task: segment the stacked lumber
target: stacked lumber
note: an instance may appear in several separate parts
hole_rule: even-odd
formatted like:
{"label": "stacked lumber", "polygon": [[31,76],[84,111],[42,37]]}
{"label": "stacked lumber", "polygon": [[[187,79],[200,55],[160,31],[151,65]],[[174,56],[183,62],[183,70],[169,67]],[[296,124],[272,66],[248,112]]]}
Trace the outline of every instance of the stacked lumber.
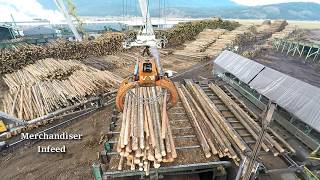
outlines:
{"label": "stacked lumber", "polygon": [[129,166],[131,170],[138,169],[146,172],[146,175],[149,175],[149,170],[151,166],[158,168],[160,167],[160,163],[173,162],[177,155],[169,122],[167,114],[167,93],[160,88],[152,87],[140,87],[134,89],[126,94],[124,108],[122,116],[121,128],[117,146],[117,151],[121,157],[119,163],[118,170],[124,170],[124,164]]}
{"label": "stacked lumber", "polygon": [[[224,117],[220,112],[217,107],[210,99],[202,88],[191,80],[185,80],[186,85],[176,83],[175,85],[183,105],[194,128],[204,154],[208,157],[215,155],[221,157],[227,157],[233,160],[236,165],[239,165],[240,160],[247,156],[251,150],[242,138],[229,122]],[[209,87],[222,101],[251,135],[257,140],[262,127],[251,117],[230,97],[218,86],[211,83]],[[274,131],[270,131],[266,136],[266,138],[262,144],[262,149],[267,152],[271,152],[276,156],[280,153],[282,153],[286,150],[271,136],[280,137]],[[284,141],[279,139],[280,142]],[[290,146],[288,149],[292,149]]]}
{"label": "stacked lumber", "polygon": [[190,42],[185,44],[185,48],[182,50],[175,51],[173,54],[180,58],[185,59],[189,58],[195,59],[199,59],[201,60],[206,59],[206,56],[203,52],[223,34],[227,31],[224,29],[205,29],[205,30],[199,33],[199,34],[196,38],[196,40]]}
{"label": "stacked lumber", "polygon": [[98,95],[102,93],[113,91],[120,83],[122,79],[108,71],[101,71],[84,65],[76,61],[67,60],[69,61],[49,59],[41,60],[18,71],[10,74],[6,74],[3,78],[5,83],[9,87],[9,91],[4,94],[3,105],[3,111],[13,116],[21,119],[30,120],[44,115],[64,107],[66,107],[86,100],[90,97]]}
{"label": "stacked lumber", "polygon": [[0,74],[10,73],[27,65],[33,63],[38,60],[46,58],[67,59],[82,59],[86,58],[90,56],[100,56],[109,54],[113,54],[118,51],[122,50],[123,35],[119,33],[106,33],[94,40],[88,41],[79,42],[62,40],[61,39],[42,46],[27,44],[20,45],[16,48],[12,48],[0,49]]}

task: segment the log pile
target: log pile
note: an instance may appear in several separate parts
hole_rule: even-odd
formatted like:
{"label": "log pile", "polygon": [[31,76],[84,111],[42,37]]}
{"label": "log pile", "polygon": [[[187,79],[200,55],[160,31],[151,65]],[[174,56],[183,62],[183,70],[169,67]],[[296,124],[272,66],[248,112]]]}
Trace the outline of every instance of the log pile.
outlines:
{"label": "log pile", "polygon": [[98,38],[94,40],[88,41],[79,42],[75,42],[63,40],[58,40],[43,46],[24,44],[26,45],[21,45],[14,49],[15,48],[0,49],[0,74],[10,73],[27,65],[33,63],[38,60],[46,58],[67,59],[82,59],[86,58],[90,56],[100,56],[109,54],[113,54],[118,51],[122,50],[122,46],[123,36],[121,33],[107,33],[102,35]]}
{"label": "log pile", "polygon": [[183,45],[185,45],[185,48],[182,50],[174,51],[176,52],[172,53],[178,57],[185,58],[201,59],[199,60],[206,59],[206,56],[203,52],[223,34],[228,30],[222,29],[205,29],[204,31],[200,32],[195,41],[192,41]]}
{"label": "log pile", "polygon": [[[202,149],[206,156],[207,157],[214,155],[221,157],[227,157],[233,160],[236,165],[239,165],[240,160],[247,156],[251,150],[239,134],[224,117],[220,112],[216,106],[205,93],[205,92],[199,85],[194,83],[190,80],[185,80],[186,85],[175,83],[176,87],[183,105],[194,128]],[[261,130],[261,126],[253,119],[237,104],[218,86],[211,83],[209,87],[221,100],[234,115],[249,133],[257,140],[259,133]],[[273,134],[267,134],[266,138],[262,145],[262,149],[267,152],[271,151],[275,156],[285,151],[283,147],[276,141],[275,141],[271,135],[278,136],[274,131],[269,131]],[[290,146],[288,149],[292,149]]]}
{"label": "log pile", "polygon": [[167,93],[162,89],[154,87],[140,87],[128,92],[125,97],[125,104],[122,116],[121,128],[117,146],[117,151],[121,157],[119,163],[118,170],[127,169],[123,166],[126,165],[132,170],[137,169],[145,171],[148,176],[150,167],[158,168],[160,167],[160,163],[173,162],[177,155],[169,122],[167,114]]}
{"label": "log pile", "polygon": [[297,27],[292,25],[290,25],[286,26],[282,31],[277,32],[273,34],[272,35],[271,39],[270,37],[268,41],[271,42],[274,40],[279,39],[283,39],[290,38],[291,34],[293,34],[297,29]]}
{"label": "log pile", "polygon": [[21,119],[30,120],[44,115],[61,108],[69,106],[76,103],[84,101],[89,97],[114,90],[121,83],[121,78],[107,71],[102,71],[83,65],[77,61],[68,61],[47,59],[45,60],[41,60],[34,64],[26,67],[14,73],[6,74],[3,79],[9,88],[9,91],[5,93],[3,101],[3,111],[11,115]]}
{"label": "log pile", "polygon": [[235,22],[228,21],[224,21],[220,19],[215,19],[211,20],[205,20],[188,22],[180,23],[176,25],[172,28],[161,33],[168,39],[168,46],[174,46],[181,45],[185,42],[187,41],[194,40],[197,35],[205,29],[216,29],[220,28],[221,29],[232,30],[239,26],[239,23]]}
{"label": "log pile", "polygon": [[212,44],[206,49],[205,54],[210,58],[217,56],[219,54],[225,49],[229,47],[237,45],[239,46],[243,46],[248,43],[252,42],[254,37],[252,31],[252,27],[250,26],[241,26],[232,31],[229,31],[223,34]]}
{"label": "log pile", "polygon": [[282,38],[287,38],[291,35],[296,31],[296,27],[294,26],[287,25],[287,23],[288,22],[279,20],[269,24],[264,24],[259,27],[258,28],[256,34],[255,32],[256,37],[256,41],[267,40],[262,44],[255,45],[248,49],[242,51],[241,54],[246,57],[249,58],[254,58],[261,55],[265,50],[272,48],[272,43],[275,39]]}
{"label": "log pile", "polygon": [[[46,45],[41,46],[28,44],[22,44],[14,48],[10,48],[0,49],[0,74],[10,73],[27,65],[33,63],[38,60],[46,58],[65,59],[76,59],[78,60],[87,58],[90,56],[100,56],[113,54],[123,50],[122,43],[125,37],[132,37],[136,34],[135,30],[122,33],[112,33],[108,32],[93,40],[80,42],[73,42],[59,39]],[[186,40],[191,40],[205,28],[212,28],[210,29],[221,28],[231,30],[238,26],[237,22],[223,21],[218,19],[216,20],[207,20],[184,23],[180,23],[169,30],[161,31],[156,32],[157,36],[165,36],[168,40],[168,46],[174,46],[183,44]]]}
{"label": "log pile", "polygon": [[258,27],[257,29],[256,38],[258,41],[261,40],[266,39],[272,36],[273,33],[278,32],[284,29],[288,24],[285,20],[276,20],[269,24],[264,24]]}

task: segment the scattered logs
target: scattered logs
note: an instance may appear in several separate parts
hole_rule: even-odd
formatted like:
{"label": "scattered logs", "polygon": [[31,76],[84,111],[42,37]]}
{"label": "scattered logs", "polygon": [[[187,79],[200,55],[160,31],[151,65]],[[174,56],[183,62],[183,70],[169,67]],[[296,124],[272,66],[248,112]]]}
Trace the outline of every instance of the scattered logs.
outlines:
{"label": "scattered logs", "polygon": [[131,170],[138,169],[141,171],[145,171],[148,176],[150,167],[159,168],[161,162],[173,162],[177,155],[169,122],[167,114],[167,92],[157,87],[138,87],[126,93],[124,109],[122,115],[121,128],[117,146],[117,151],[121,157],[119,163],[118,170],[124,170],[124,164],[128,164]]}

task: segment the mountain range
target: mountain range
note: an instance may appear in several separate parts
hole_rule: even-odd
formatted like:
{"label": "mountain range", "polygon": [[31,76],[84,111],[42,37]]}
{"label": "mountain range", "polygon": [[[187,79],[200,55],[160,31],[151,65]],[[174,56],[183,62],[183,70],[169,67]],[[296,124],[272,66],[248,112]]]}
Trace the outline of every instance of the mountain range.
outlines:
{"label": "mountain range", "polygon": [[[311,20],[320,21],[320,4],[315,3],[299,2],[285,3],[268,5],[258,6],[245,6],[239,5],[229,0],[161,0],[149,0],[150,4],[149,7],[151,16],[156,16],[156,17],[165,15],[171,17],[206,17],[219,16],[225,18],[250,19],[277,19],[300,20]],[[121,16],[125,15],[140,16],[140,13],[137,0],[81,0],[73,0],[77,8],[78,15],[83,16]],[[45,8],[52,9],[57,9],[52,1],[53,0],[38,0]]]}

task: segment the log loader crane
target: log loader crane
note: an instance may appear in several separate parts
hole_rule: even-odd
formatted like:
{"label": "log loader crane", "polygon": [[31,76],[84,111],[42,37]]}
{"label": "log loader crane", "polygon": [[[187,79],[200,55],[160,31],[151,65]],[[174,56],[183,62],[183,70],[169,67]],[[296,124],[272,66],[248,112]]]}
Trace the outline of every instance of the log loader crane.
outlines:
{"label": "log loader crane", "polygon": [[124,80],[121,84],[118,91],[116,99],[116,104],[117,108],[121,111],[123,110],[124,102],[124,98],[125,94],[133,88],[138,87],[147,87],[158,86],[167,89],[170,93],[170,102],[169,107],[174,106],[177,102],[177,98],[178,96],[177,91],[174,85],[170,79],[164,75],[157,49],[163,47],[163,45],[160,45],[161,40],[156,39],[151,22],[149,11],[149,3],[145,0],[139,0],[140,9],[144,20],[144,24],[140,31],[137,35],[136,39],[130,42],[126,40],[123,44],[124,48],[132,47],[136,46],[145,47],[148,52],[150,47],[154,57],[152,58],[148,57],[137,60],[133,74]]}

